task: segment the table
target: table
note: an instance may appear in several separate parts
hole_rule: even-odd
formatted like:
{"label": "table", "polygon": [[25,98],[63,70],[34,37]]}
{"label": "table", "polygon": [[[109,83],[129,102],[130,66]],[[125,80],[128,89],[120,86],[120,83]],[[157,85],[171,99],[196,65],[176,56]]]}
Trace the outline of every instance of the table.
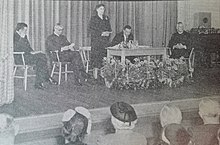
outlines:
{"label": "table", "polygon": [[147,56],[148,60],[150,60],[150,56],[155,55],[162,55],[162,57],[164,60],[167,56],[167,47],[159,47],[143,46],[137,46],[140,48],[136,49],[125,49],[127,48],[120,49],[116,49],[116,47],[108,47],[107,50],[107,56],[108,58],[112,56],[120,56],[121,58],[121,63],[125,64],[125,57],[130,56]]}

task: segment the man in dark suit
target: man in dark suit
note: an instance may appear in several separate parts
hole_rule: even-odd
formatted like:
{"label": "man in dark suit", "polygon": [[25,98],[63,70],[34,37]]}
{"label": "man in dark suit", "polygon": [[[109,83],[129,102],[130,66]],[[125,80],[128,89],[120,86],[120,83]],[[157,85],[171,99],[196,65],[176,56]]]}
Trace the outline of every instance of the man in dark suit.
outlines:
{"label": "man in dark suit", "polygon": [[[42,89],[44,89],[44,87],[43,83],[46,82],[46,81],[56,85],[58,83],[52,79],[49,75],[49,72],[47,64],[47,60],[46,55],[41,52],[36,52],[32,49],[28,39],[27,37],[27,33],[28,25],[24,23],[18,23],[15,30],[14,35],[14,52],[24,52],[24,57],[26,64],[33,65],[35,65],[36,71],[35,88]],[[23,63],[20,61],[22,61],[21,57],[15,56],[15,58],[14,58],[16,63]]]}
{"label": "man in dark suit", "polygon": [[129,42],[130,40],[134,40],[134,36],[133,35],[131,32],[132,31],[131,26],[127,25],[125,27],[124,25],[123,31],[119,33],[115,34],[117,35],[115,36],[110,44],[110,46],[114,46],[122,42]]}
{"label": "man in dark suit", "polygon": [[191,50],[191,47],[190,34],[184,30],[184,27],[182,22],[178,22],[177,25],[176,30],[177,28],[177,32],[172,35],[168,45],[169,48],[171,48],[171,56],[169,57],[173,58],[178,59],[181,57],[188,57]]}
{"label": "man in dark suit", "polygon": [[[50,51],[54,51],[58,50],[58,52],[60,59],[61,62],[64,61],[70,62],[70,69],[75,72],[74,73],[75,81],[76,85],[81,86],[82,84],[81,82],[82,78],[88,77],[88,74],[85,72],[83,64],[79,51],[76,50],[75,45],[74,43],[70,43],[67,39],[66,36],[62,35],[62,34],[64,27],[58,23],[54,27],[54,33],[47,37],[46,42],[46,51],[51,58]],[[51,59],[53,59],[52,57]]]}

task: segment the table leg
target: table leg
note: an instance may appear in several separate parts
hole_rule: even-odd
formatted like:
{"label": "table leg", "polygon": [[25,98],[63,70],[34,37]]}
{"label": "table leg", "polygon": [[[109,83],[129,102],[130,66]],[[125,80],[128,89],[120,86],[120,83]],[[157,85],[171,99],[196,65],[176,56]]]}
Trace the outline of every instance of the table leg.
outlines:
{"label": "table leg", "polygon": [[147,61],[150,62],[150,55],[147,55]]}
{"label": "table leg", "polygon": [[125,64],[125,53],[123,49],[121,52],[121,63],[124,64]]}
{"label": "table leg", "polygon": [[107,58],[110,58],[110,50],[107,49]]}

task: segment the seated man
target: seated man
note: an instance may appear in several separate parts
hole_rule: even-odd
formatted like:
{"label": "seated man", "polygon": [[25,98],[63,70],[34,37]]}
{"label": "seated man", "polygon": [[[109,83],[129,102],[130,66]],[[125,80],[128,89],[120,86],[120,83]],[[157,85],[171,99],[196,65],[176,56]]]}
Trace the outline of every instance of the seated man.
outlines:
{"label": "seated man", "polygon": [[[18,23],[15,30],[14,35],[14,52],[24,52],[24,57],[26,64],[32,65],[36,65],[36,75],[35,84],[35,88],[42,89],[44,89],[44,87],[43,83],[46,81],[50,82],[52,84],[57,84],[57,82],[52,79],[49,75],[49,72],[47,64],[47,60],[46,55],[40,52],[34,52],[34,50],[32,49],[27,37],[27,24],[23,23]],[[15,55],[15,62],[21,64],[22,62],[22,58]]]}
{"label": "seated man", "polygon": [[189,52],[190,54],[191,49],[190,34],[188,32],[184,31],[183,23],[182,22],[178,22],[177,25],[176,30],[177,28],[177,32],[173,34],[170,41],[169,42],[168,47],[171,48],[171,55],[170,57],[175,59],[179,59],[181,57],[189,57]]}
{"label": "seated man", "polygon": [[131,32],[131,26],[127,25],[125,27],[124,25],[123,31],[119,33],[115,34],[117,35],[115,36],[110,44],[110,46],[114,46],[117,45],[122,42],[129,42],[130,40],[134,40],[134,37],[132,33]]}
{"label": "seated man", "polygon": [[[53,51],[58,51],[61,63],[62,61],[66,62],[65,61],[72,63],[70,65],[70,70],[74,71],[75,81],[76,85],[77,85],[81,86],[82,84],[81,83],[82,77],[87,77],[87,75],[85,71],[84,70],[83,64],[79,51],[75,51],[77,50],[74,48],[75,43],[71,43],[67,40],[66,36],[62,35],[63,29],[64,29],[63,26],[58,23],[54,27],[54,33],[47,37],[46,42],[46,50],[49,56],[51,56],[50,52]],[[53,59],[52,56],[51,59]]]}
{"label": "seated man", "polygon": [[191,132],[193,141],[195,144],[196,145],[218,145],[218,141],[217,137],[219,127],[220,129],[219,118],[219,109],[220,111],[219,103],[216,101],[215,101],[208,99],[204,99],[200,102],[199,107],[199,114],[202,119],[204,123],[203,125],[196,126],[188,130]]}
{"label": "seated man", "polygon": [[132,130],[137,122],[137,117],[136,113],[134,109],[131,105],[128,104],[123,102],[116,102],[110,107],[111,115],[112,113],[111,120],[111,121],[116,131],[114,134],[109,134],[100,138],[100,140],[98,140],[98,144],[103,145],[146,145],[147,143],[146,137],[138,133],[132,131]]}
{"label": "seated man", "polygon": [[[119,33],[117,33],[115,37],[113,39],[109,46],[111,47],[119,44],[122,42],[128,43],[130,40],[134,40],[134,37],[132,33],[131,34],[132,29],[130,25],[126,25],[125,27],[124,25],[123,31]],[[125,58],[129,59],[132,63],[134,61],[132,60],[136,57],[132,56],[129,56]]]}
{"label": "seated man", "polygon": [[83,143],[84,138],[86,134],[90,134],[91,128],[91,115],[89,111],[86,108],[82,107],[76,107],[75,110],[70,109],[65,112],[62,119],[63,126],[62,129],[62,134],[65,140],[65,145],[86,145],[86,143]]}

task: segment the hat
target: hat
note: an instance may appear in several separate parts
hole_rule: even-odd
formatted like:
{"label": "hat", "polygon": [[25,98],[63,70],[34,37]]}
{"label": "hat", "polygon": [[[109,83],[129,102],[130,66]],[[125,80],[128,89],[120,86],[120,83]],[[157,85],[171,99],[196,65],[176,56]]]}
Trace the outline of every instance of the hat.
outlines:
{"label": "hat", "polygon": [[110,109],[112,116],[113,116],[120,121],[124,122],[128,122],[130,123],[136,120],[137,120],[137,116],[135,111],[133,107],[130,105],[124,102],[117,102],[113,104],[110,108]]}
{"label": "hat", "polygon": [[220,109],[219,104],[218,102],[210,99],[205,99],[201,100],[201,101],[199,105],[199,111],[201,114],[202,115],[209,115],[213,116],[214,115],[218,115],[220,113]]}
{"label": "hat", "polygon": [[69,109],[65,112],[64,112],[62,120],[62,122],[64,122],[69,121],[75,114],[77,112],[71,109]]}
{"label": "hat", "polygon": [[173,105],[165,105],[162,109],[160,113],[160,116],[161,126],[164,127],[169,124],[176,123],[176,124],[180,124],[182,120],[182,114],[179,108]]}
{"label": "hat", "polygon": [[81,107],[77,107],[76,106],[75,111],[89,119],[90,117],[91,119],[91,115],[88,109],[85,108],[80,106]]}
{"label": "hat", "polygon": [[92,123],[91,120],[91,115],[88,109],[85,108],[80,106],[81,107],[77,107],[76,106],[75,111],[84,116],[88,119],[88,124],[86,133],[87,132],[89,135],[91,131],[91,127]]}

